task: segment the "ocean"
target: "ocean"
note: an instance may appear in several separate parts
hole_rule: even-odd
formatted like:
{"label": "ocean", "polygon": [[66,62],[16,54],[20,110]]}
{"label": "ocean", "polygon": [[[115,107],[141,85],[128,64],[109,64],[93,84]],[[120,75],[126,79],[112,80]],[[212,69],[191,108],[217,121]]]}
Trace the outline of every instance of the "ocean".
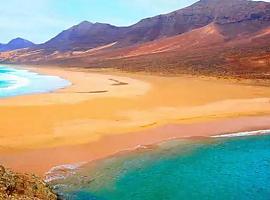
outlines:
{"label": "ocean", "polygon": [[59,77],[55,76],[53,76],[43,75],[26,70],[12,68],[7,66],[0,66],[0,98],[23,95],[31,94],[44,93],[49,92],[66,87],[71,84],[70,83],[70,82]]}
{"label": "ocean", "polygon": [[102,160],[84,165],[72,171],[64,178],[50,182],[53,187],[64,199],[77,200],[183,200],[248,200],[270,200],[270,135],[262,135],[260,136],[237,137],[231,138],[214,138],[202,140],[175,140],[152,146],[138,149],[136,151],[124,152],[112,157]]}

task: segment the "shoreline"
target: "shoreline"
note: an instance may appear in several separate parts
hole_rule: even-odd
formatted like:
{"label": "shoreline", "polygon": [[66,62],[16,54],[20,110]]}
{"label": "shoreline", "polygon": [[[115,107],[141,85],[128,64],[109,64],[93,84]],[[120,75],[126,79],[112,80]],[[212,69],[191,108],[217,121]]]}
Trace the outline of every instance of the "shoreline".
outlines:
{"label": "shoreline", "polygon": [[[172,140],[185,139],[197,140],[212,139],[226,135],[230,135],[235,133],[250,132],[258,132],[257,130],[263,128],[266,130],[270,130],[270,116],[266,117],[251,117],[236,119],[231,119],[182,125],[168,125],[147,131],[142,131],[134,133],[128,133],[121,135],[114,135],[103,138],[98,141],[90,143],[78,145],[64,146],[49,148],[34,149],[4,152],[0,152],[1,162],[5,162],[7,166],[19,172],[35,173],[43,177],[51,168],[59,166],[68,165],[72,163],[94,162],[98,160],[106,159],[108,157],[116,155],[122,152],[135,150],[141,146],[152,146],[156,144]],[[181,132],[185,132],[185,135],[176,136]],[[171,134],[166,134],[167,130]]]}
{"label": "shoreline", "polygon": [[49,171],[46,172],[44,176],[44,180],[46,183],[50,183],[55,181],[62,180],[69,177],[70,176],[74,175],[78,169],[83,168],[86,166],[92,165],[99,162],[103,160],[106,160],[120,156],[128,154],[131,154],[144,149],[146,150],[150,150],[155,148],[164,143],[180,140],[195,140],[193,139],[200,140],[222,139],[235,138],[241,138],[253,136],[257,136],[270,135],[270,129],[266,129],[268,130],[248,131],[234,133],[230,133],[222,135],[218,135],[201,138],[197,137],[193,138],[194,137],[178,138],[168,138],[170,139],[160,141],[156,143],[145,145],[139,145],[135,147],[128,149],[123,149],[123,150],[107,156],[103,158],[99,158],[94,160],[82,162],[65,164],[60,165],[52,167]]}
{"label": "shoreline", "polygon": [[[127,149],[131,149],[140,145],[150,145],[174,138],[203,138],[230,133],[266,129],[270,129],[270,90],[266,87],[239,84],[228,81],[199,78],[191,76],[169,77],[163,77],[138,74],[131,74],[105,70],[98,72],[88,72],[81,68],[63,69],[46,67],[38,69],[29,67],[27,68],[42,74],[55,75],[71,81],[72,85],[68,87],[51,93],[22,96],[0,100],[0,114],[1,120],[0,124],[3,141],[0,147],[0,163],[21,172],[36,173],[43,176],[50,168],[67,163],[76,163],[84,161],[88,162],[109,156]],[[15,128],[13,123],[19,124]],[[204,95],[207,90],[208,96]],[[25,116],[18,118],[14,116]]]}
{"label": "shoreline", "polygon": [[[2,93],[0,95],[0,99],[6,99],[13,98],[21,96],[30,96],[40,94],[45,94],[52,93],[70,86],[70,82],[69,81],[58,76],[45,74],[46,73],[40,73],[35,71],[28,68],[25,68],[8,65],[2,65],[0,66],[3,70],[7,71],[2,74],[3,78],[3,82],[8,81],[12,82],[6,87],[0,89]],[[46,86],[43,82],[47,82]]]}

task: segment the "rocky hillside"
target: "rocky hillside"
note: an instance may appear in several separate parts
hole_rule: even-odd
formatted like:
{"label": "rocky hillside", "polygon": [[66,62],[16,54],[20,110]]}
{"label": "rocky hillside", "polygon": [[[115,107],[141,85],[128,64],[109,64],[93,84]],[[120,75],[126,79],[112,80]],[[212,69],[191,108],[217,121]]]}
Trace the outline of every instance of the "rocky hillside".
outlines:
{"label": "rocky hillside", "polygon": [[26,175],[15,173],[11,171],[6,169],[2,166],[0,166],[0,200],[56,200],[57,196],[51,192],[50,188],[40,179],[37,177],[33,175]]}

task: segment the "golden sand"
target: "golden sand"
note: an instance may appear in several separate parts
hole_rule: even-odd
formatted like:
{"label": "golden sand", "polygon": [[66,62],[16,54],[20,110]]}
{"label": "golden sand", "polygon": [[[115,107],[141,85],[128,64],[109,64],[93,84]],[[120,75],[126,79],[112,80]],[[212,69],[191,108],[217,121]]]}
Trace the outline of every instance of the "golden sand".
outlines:
{"label": "golden sand", "polygon": [[18,170],[25,170],[33,172],[43,173],[51,167],[57,164],[63,164],[71,162],[88,161],[101,158],[125,149],[134,147],[138,145],[149,144],[176,137],[201,136],[206,136],[231,132],[270,128],[270,118],[261,116],[266,116],[270,114],[270,88],[259,86],[246,85],[228,80],[221,80],[188,76],[170,77],[123,73],[114,71],[86,72],[79,68],[66,69],[47,67],[30,69],[42,73],[60,76],[71,81],[73,86],[51,93],[16,97],[0,100],[0,162]]}

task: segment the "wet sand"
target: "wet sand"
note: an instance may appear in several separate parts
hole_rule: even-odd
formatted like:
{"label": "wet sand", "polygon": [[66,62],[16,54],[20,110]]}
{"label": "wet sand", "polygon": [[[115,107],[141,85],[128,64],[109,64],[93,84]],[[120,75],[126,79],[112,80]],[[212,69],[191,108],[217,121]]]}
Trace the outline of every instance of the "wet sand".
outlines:
{"label": "wet sand", "polygon": [[260,86],[246,85],[228,80],[221,80],[188,76],[170,77],[123,73],[110,70],[91,71],[87,72],[79,68],[65,69],[48,67],[38,68],[32,68],[32,70],[47,74],[57,75],[69,80],[74,84],[70,87],[53,93],[23,96],[0,100],[0,163],[19,171],[37,173],[42,175],[52,167],[56,165],[99,159],[127,149],[132,149],[139,145],[146,145],[174,138],[189,137],[203,137],[234,132],[266,129],[270,129],[270,88]]}

